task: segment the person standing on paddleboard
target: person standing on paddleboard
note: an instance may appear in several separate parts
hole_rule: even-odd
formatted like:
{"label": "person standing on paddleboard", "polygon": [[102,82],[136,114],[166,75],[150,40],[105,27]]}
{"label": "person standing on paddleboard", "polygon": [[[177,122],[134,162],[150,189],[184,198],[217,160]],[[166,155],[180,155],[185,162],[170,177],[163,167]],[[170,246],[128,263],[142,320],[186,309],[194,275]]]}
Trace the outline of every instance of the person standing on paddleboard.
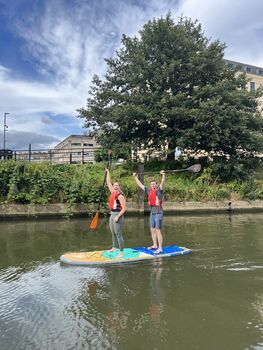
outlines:
{"label": "person standing on paddleboard", "polygon": [[120,258],[124,256],[124,242],[122,233],[124,224],[124,214],[126,210],[126,200],[124,195],[120,189],[119,183],[115,182],[112,184],[110,176],[109,169],[106,169],[106,182],[110,192],[109,202],[109,206],[111,211],[109,222],[110,229],[112,234],[112,247],[109,251],[115,251],[119,248],[121,252],[115,258]]}
{"label": "person standing on paddleboard", "polygon": [[141,182],[138,178],[135,172],[133,175],[137,184],[141,189],[147,193],[149,206],[150,206],[150,227],[153,244],[147,249],[156,249],[155,254],[162,253],[162,247],[163,239],[161,231],[163,218],[163,210],[162,206],[163,194],[163,190],[165,179],[165,174],[164,170],[161,170],[160,173],[162,177],[161,182],[159,188],[155,179],[150,182],[150,188],[146,188]]}

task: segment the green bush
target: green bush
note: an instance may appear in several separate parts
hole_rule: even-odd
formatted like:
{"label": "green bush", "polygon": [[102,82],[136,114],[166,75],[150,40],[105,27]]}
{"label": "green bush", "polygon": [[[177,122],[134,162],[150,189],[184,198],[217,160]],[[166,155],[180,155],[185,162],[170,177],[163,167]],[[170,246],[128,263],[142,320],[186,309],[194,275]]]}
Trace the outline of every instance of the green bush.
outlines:
{"label": "green bush", "polygon": [[[70,205],[74,203],[98,203],[104,178],[104,171],[107,163],[106,161],[95,164],[74,164],[54,165],[47,163],[34,163],[7,161],[1,161],[0,166],[0,201],[10,203],[44,204],[49,203],[66,203]],[[203,169],[199,174],[183,173],[167,173],[165,187],[165,200],[174,201],[200,201],[242,199],[263,199],[263,176],[258,167],[249,180],[242,180],[238,179],[223,182],[221,177],[215,172],[214,164]],[[138,188],[131,174],[139,168],[137,163],[130,163],[113,167],[111,171],[112,181],[118,181],[128,201],[138,201]],[[156,171],[155,179],[159,182],[161,177],[159,173],[160,169],[172,169],[185,168],[191,165],[173,161],[169,162],[154,161],[145,164],[145,171]],[[148,186],[153,176],[145,174],[145,185]],[[103,207],[107,201],[108,192],[106,189],[103,194]]]}

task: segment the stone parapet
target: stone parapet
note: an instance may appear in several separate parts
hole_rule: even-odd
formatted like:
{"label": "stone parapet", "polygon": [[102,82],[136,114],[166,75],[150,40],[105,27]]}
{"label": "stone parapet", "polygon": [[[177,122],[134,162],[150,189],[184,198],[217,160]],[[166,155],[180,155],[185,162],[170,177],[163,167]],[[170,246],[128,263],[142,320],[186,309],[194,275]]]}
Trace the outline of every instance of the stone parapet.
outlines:
{"label": "stone parapet", "polygon": [[[57,203],[57,204],[36,205],[30,204],[0,204],[0,218],[29,218],[52,217],[65,216],[63,217],[78,216],[87,216],[96,210],[97,206],[82,204],[73,204],[73,205]],[[182,214],[185,213],[198,213],[215,212],[219,213],[230,212],[234,213],[237,212],[263,211],[263,200],[256,200],[254,201],[235,201],[231,202],[227,201],[192,202],[165,202],[163,206],[166,213]],[[136,203],[129,202],[131,203],[127,203],[127,215],[149,213],[149,206],[145,204],[144,209]],[[103,214],[107,213],[105,210]]]}

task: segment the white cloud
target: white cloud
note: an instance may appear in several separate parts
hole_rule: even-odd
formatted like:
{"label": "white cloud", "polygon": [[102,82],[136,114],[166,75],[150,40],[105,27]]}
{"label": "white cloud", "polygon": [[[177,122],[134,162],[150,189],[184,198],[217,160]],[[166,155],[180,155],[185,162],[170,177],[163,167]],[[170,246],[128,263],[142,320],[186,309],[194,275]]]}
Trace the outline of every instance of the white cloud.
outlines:
{"label": "white cloud", "polygon": [[[25,132],[29,133],[25,139],[26,141],[22,142],[22,136],[17,139],[17,133],[10,132],[9,139],[12,144],[16,144],[18,148],[24,147],[24,142],[35,144],[35,138],[31,135],[38,133],[43,135],[42,139],[46,141],[46,147],[51,147],[50,140],[58,140],[71,134],[70,126],[80,127],[82,122],[75,117],[77,104],[81,105],[83,103],[82,99],[72,93],[71,89],[67,87],[57,87],[43,83],[18,80],[12,77],[10,70],[6,70],[0,76],[0,86],[1,106],[2,112],[9,112],[8,120],[9,130]],[[71,125],[56,125],[56,127],[52,127],[51,123],[46,123],[50,115],[55,116],[58,114],[64,114],[71,123]],[[21,145],[16,142],[20,139]],[[0,138],[2,140],[2,132]]]}
{"label": "white cloud", "polygon": [[192,0],[184,0],[180,2],[180,6],[178,11],[193,19],[198,19],[201,23],[207,37],[212,37],[212,39],[219,39],[227,44],[226,57],[227,58],[254,65],[263,66],[263,50],[261,40],[263,33],[263,24],[262,20],[263,6],[262,0],[255,0],[251,1],[243,0]]}
{"label": "white cloud", "polygon": [[51,111],[56,114],[57,113],[73,114],[75,111],[75,105],[82,102],[82,99],[76,94],[72,94],[72,89],[68,86],[58,86],[55,84],[51,84],[32,81],[20,80],[13,77],[11,70],[6,70],[4,74],[0,74],[0,94],[2,99],[1,103],[4,108],[11,108],[13,113],[18,113],[22,111],[26,113],[30,113],[34,112],[38,113],[46,111]]}
{"label": "white cloud", "polygon": [[[23,59],[29,61],[34,69],[38,71],[38,78],[30,77],[22,78],[23,72],[15,71],[0,65],[0,86],[1,106],[2,112],[10,112],[10,126],[19,131],[31,133],[35,132],[61,138],[80,129],[82,121],[74,117],[78,108],[86,105],[86,100],[93,75],[97,74],[102,77],[106,70],[105,57],[112,57],[120,46],[121,35],[124,33],[131,36],[136,35],[146,22],[154,17],[165,16],[170,9],[175,21],[182,14],[200,21],[207,36],[213,39],[219,39],[227,44],[226,58],[261,66],[263,65],[263,50],[261,46],[261,39],[263,32],[263,26],[261,20],[263,5],[262,0],[254,0],[249,3],[245,0],[166,0],[162,1],[156,0],[141,1],[127,0],[108,0],[88,1],[76,0],[72,3],[61,0],[49,1],[45,0],[41,9],[33,6],[30,11],[14,17],[10,23],[17,37],[23,39],[24,45],[21,49]],[[68,123],[52,125],[56,115],[64,115],[69,117]],[[16,8],[16,1],[10,0],[9,5],[5,2],[6,9],[11,8],[13,13]]]}
{"label": "white cloud", "polygon": [[[47,123],[43,116],[44,112],[52,115],[61,114],[72,116],[77,114],[76,109],[85,106],[93,74],[104,75],[106,68],[104,58],[111,57],[120,46],[121,34],[135,35],[149,19],[167,12],[173,2],[168,0],[161,4],[156,1],[150,1],[143,7],[128,2],[118,1],[112,2],[100,1],[98,5],[76,0],[74,8],[68,8],[63,1],[59,1],[45,2],[44,11],[40,14],[38,9],[17,18],[12,24],[16,35],[24,40],[23,54],[39,72],[44,77],[42,81],[23,80],[17,78],[17,73],[4,67],[0,67],[0,93],[4,102],[1,107],[11,113],[10,126],[15,125],[16,130],[32,132],[36,130],[41,133],[47,132]],[[81,127],[82,121],[75,118],[75,125]],[[58,136],[58,129],[51,131],[53,136]],[[68,133],[72,133],[69,124]],[[65,133],[67,129],[65,125],[64,129]]]}

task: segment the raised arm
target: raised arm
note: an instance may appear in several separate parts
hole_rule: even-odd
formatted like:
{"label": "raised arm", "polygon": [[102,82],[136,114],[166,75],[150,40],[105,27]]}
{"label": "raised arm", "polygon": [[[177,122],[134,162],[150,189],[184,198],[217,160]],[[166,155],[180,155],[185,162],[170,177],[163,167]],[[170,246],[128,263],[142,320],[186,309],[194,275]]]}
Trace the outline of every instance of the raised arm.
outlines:
{"label": "raised arm", "polygon": [[107,169],[105,170],[106,174],[106,182],[110,192],[113,192],[114,188],[113,190],[113,185],[112,185],[110,176],[109,169]]}
{"label": "raised arm", "polygon": [[138,186],[144,191],[145,189],[145,187],[138,178],[137,173],[133,173],[133,175]]}
{"label": "raised arm", "polygon": [[163,190],[165,181],[165,174],[164,170],[161,170],[160,173],[162,177],[161,180],[160,186],[159,186],[161,190]]}

